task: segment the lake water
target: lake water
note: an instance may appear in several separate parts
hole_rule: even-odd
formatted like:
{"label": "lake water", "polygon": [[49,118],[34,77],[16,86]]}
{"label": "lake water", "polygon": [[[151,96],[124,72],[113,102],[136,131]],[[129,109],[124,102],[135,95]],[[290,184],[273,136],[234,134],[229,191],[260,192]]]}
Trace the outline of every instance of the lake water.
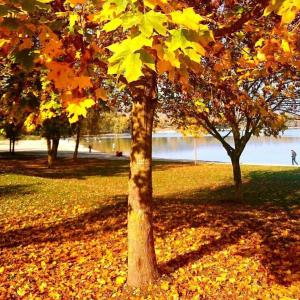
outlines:
{"label": "lake water", "polygon": [[[287,129],[283,135],[277,138],[267,137],[253,137],[247,145],[241,157],[241,163],[266,164],[282,164],[286,165],[291,164],[291,159],[290,150],[293,149],[298,153],[299,162],[300,160],[300,129]],[[153,157],[166,159],[195,160],[195,140],[191,137],[184,137],[179,133],[171,131],[167,132],[153,133]],[[114,153],[113,149],[123,151],[124,155],[129,155],[131,142],[130,135],[121,135],[117,138],[113,135],[107,135],[95,137],[87,137],[83,138],[83,144],[86,145],[92,144],[94,150],[109,153]],[[228,155],[220,143],[211,136],[204,136],[196,139],[197,146],[196,149],[197,160],[225,162],[230,162]],[[230,135],[227,139],[230,144],[234,141]]]}

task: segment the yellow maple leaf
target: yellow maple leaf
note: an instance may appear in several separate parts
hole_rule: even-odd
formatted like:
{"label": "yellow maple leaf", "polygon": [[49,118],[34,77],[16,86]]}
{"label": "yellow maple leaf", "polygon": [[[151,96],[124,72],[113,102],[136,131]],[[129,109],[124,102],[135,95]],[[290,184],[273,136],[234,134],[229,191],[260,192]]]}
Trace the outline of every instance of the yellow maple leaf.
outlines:
{"label": "yellow maple leaf", "polygon": [[203,20],[203,17],[202,17],[196,13],[192,7],[184,9],[181,13],[181,11],[175,11],[170,14],[174,23],[185,26],[190,29],[194,30],[198,30],[199,28],[199,22]]}
{"label": "yellow maple leaf", "polygon": [[287,40],[283,39],[281,44],[281,48],[282,48],[284,52],[290,52],[290,48],[289,43]]}
{"label": "yellow maple leaf", "polygon": [[117,285],[121,285],[125,283],[126,281],[126,277],[122,276],[118,276],[116,279],[116,283]]}
{"label": "yellow maple leaf", "polygon": [[41,262],[41,266],[44,270],[46,267],[46,262],[44,261]]}
{"label": "yellow maple leaf", "polygon": [[61,298],[60,294],[56,292],[51,292],[50,295],[54,300],[60,300]]}
{"label": "yellow maple leaf", "polygon": [[39,289],[41,293],[44,293],[45,289],[47,286],[48,285],[44,282],[43,282],[39,285]]}
{"label": "yellow maple leaf", "polygon": [[169,289],[169,283],[167,282],[163,282],[161,285],[161,289],[162,289],[166,291]]}
{"label": "yellow maple leaf", "polygon": [[22,297],[23,296],[27,293],[26,292],[21,286],[19,289],[18,287],[17,294]]}

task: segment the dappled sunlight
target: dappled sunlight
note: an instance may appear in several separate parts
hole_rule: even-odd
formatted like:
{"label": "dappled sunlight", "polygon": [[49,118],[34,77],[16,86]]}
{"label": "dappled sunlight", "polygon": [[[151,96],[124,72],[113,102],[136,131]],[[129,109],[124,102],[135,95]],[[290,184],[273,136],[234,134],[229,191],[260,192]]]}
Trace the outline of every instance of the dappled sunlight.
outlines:
{"label": "dappled sunlight", "polygon": [[[204,263],[208,256],[213,255],[218,259],[218,253],[226,249],[231,249],[231,258],[235,257],[238,263],[240,257],[252,257],[256,259],[267,272],[267,279],[281,284],[288,285],[295,281],[300,279],[299,269],[297,263],[297,255],[296,246],[299,241],[299,237],[297,234],[297,229],[299,225],[298,216],[289,214],[285,211],[278,208],[277,211],[260,208],[255,208],[244,206],[222,205],[218,206],[210,205],[199,205],[195,208],[187,205],[177,205],[174,210],[169,205],[168,214],[173,217],[167,220],[167,216],[158,214],[158,218],[165,217],[167,222],[171,224],[170,228],[167,226],[162,229],[162,252],[167,239],[169,247],[169,255],[166,260],[166,253],[164,253],[164,262],[161,267],[166,273],[171,273],[181,268],[194,263]],[[182,221],[176,222],[176,216]]]}
{"label": "dappled sunlight", "polygon": [[[156,252],[160,271],[163,275],[161,280],[155,285],[149,288],[150,293],[164,297],[181,296],[185,300],[197,295],[203,295],[210,299],[219,298],[221,290],[223,299],[236,298],[242,295],[244,298],[297,297],[300,279],[298,250],[299,240],[299,217],[296,204],[299,199],[299,189],[296,180],[300,171],[292,170],[269,171],[247,167],[244,171],[247,181],[244,186],[246,194],[245,203],[234,203],[229,195],[233,193],[233,188],[227,184],[227,176],[231,174],[230,166],[223,166],[220,173],[225,175],[212,183],[213,189],[206,185],[206,179],[220,167],[216,165],[194,167],[189,165],[163,164],[161,169],[159,163],[154,174],[155,181],[158,185],[154,205],[154,217]],[[56,201],[54,207],[32,209],[24,214],[21,205],[14,213],[4,207],[8,205],[5,201],[1,204],[8,214],[1,217],[0,234],[0,276],[1,280],[0,295],[7,298],[15,297],[19,288],[24,289],[27,294],[48,296],[65,295],[82,298],[94,296],[99,297],[117,295],[129,298],[130,292],[125,285],[127,266],[127,216],[126,175],[119,175],[123,180],[120,185],[120,194],[114,194],[115,181],[111,177],[111,183],[102,177],[89,177],[94,171],[87,168],[84,177],[87,181],[85,189],[77,198],[60,198],[64,205]],[[24,199],[33,197],[42,204],[47,196],[44,189],[34,185],[37,179],[42,188],[48,178],[30,177],[33,186],[18,187],[32,190],[33,194],[24,195]],[[169,186],[164,188],[158,184],[159,176],[170,181]],[[1,179],[14,182],[14,175],[7,174]],[[283,201],[271,201],[275,194]],[[95,193],[96,199],[89,198],[88,193]],[[74,178],[72,185],[83,181]],[[57,183],[53,180],[52,189],[57,189]],[[55,195],[48,192],[49,202]],[[7,197],[17,197],[8,192]],[[181,174],[177,179],[173,173]],[[260,184],[263,173],[264,182]],[[193,181],[197,174],[197,183]],[[72,193],[71,185],[68,192]],[[192,188],[188,191],[189,183]],[[263,198],[269,193],[269,197]]]}

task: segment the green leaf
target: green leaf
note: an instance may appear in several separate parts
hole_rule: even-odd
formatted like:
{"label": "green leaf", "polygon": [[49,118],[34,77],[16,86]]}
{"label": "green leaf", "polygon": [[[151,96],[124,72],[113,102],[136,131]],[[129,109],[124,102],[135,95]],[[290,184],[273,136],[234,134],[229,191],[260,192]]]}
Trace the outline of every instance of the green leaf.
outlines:
{"label": "green leaf", "polygon": [[167,32],[167,28],[163,25],[168,21],[167,16],[159,12],[156,12],[152,10],[150,10],[150,11],[143,15],[140,26],[140,29],[143,34],[148,37],[151,36],[154,30],[160,34],[164,36],[165,36]]}
{"label": "green leaf", "polygon": [[143,14],[138,11],[138,12],[133,13],[129,12],[123,15],[122,18],[122,26],[124,30],[126,30],[132,28],[133,26],[137,26],[140,24],[143,17]]}
{"label": "green leaf", "polygon": [[205,55],[205,50],[201,44],[199,42],[199,37],[195,32],[183,29],[175,29],[170,31],[171,35],[171,40],[165,43],[169,47],[169,51],[177,51],[175,50],[180,49],[185,53],[183,54],[189,55],[191,54],[189,50],[193,50],[200,55]]}
{"label": "green leaf", "polygon": [[119,75],[124,74],[125,78],[130,82],[137,80],[141,76],[143,75],[142,70],[143,63],[141,59],[141,54],[136,52],[143,48],[152,46],[153,40],[142,35],[139,35],[133,38],[129,38],[119,43],[113,44],[107,48],[114,53],[109,59],[109,65],[108,74],[114,74]]}
{"label": "green leaf", "polygon": [[156,71],[156,68],[154,59],[149,53],[144,50],[141,50],[139,51],[141,60],[143,64],[150,68],[151,70]]}
{"label": "green leaf", "polygon": [[203,19],[204,18],[197,14],[196,14],[193,8],[187,8],[182,11],[175,11],[170,14],[174,23],[182,26],[186,28],[191,29],[196,31],[199,30],[199,24]]}
{"label": "green leaf", "polygon": [[143,77],[142,66],[142,61],[139,53],[133,53],[135,54],[128,55],[122,64],[122,68],[125,70],[124,75],[128,82],[132,82],[138,80],[142,75]]}
{"label": "green leaf", "polygon": [[113,31],[119,27],[123,22],[122,19],[118,18],[116,18],[104,25],[103,30],[105,30],[107,32]]}
{"label": "green leaf", "polygon": [[116,53],[114,55],[115,57],[111,59],[113,60],[117,60],[121,57],[126,53],[134,52],[141,49],[145,46],[151,47],[153,42],[153,40],[144,36],[145,35],[139,35],[131,39],[130,37],[119,43],[115,43],[107,48],[111,51]]}

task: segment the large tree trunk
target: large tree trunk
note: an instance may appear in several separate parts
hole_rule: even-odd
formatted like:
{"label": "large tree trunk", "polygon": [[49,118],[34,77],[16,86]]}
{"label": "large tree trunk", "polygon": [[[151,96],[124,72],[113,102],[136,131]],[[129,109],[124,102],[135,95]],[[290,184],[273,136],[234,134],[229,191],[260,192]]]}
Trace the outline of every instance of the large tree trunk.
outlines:
{"label": "large tree trunk", "polygon": [[235,187],[235,196],[237,201],[239,201],[243,200],[243,199],[242,178],[240,164],[240,156],[238,155],[232,154],[231,157],[233,171],[233,175]]}
{"label": "large tree trunk", "polygon": [[154,245],[152,217],[152,131],[154,115],[157,98],[156,85],[152,85],[144,96],[141,92],[140,98],[133,100],[132,117],[132,142],[130,160],[130,173],[129,186],[128,211],[128,285],[134,287],[141,287],[149,284],[158,278],[158,271]]}
{"label": "large tree trunk", "polygon": [[53,164],[53,143],[51,143],[51,139],[49,138],[47,138],[47,146],[48,154],[47,156],[48,168],[52,168]]}
{"label": "large tree trunk", "polygon": [[78,151],[80,140],[81,126],[81,122],[79,121],[77,125],[76,132],[76,139],[75,150],[73,155],[73,159],[76,160],[78,156]]}

